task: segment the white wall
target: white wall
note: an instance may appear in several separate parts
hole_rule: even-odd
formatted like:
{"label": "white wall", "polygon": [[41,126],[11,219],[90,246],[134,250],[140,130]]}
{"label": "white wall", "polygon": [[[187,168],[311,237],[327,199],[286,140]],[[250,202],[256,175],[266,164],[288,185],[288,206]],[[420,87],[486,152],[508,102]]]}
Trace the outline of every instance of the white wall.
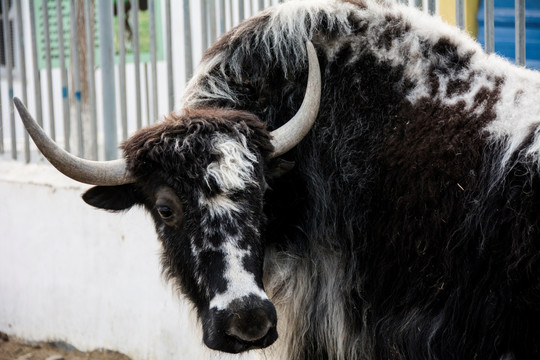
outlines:
{"label": "white wall", "polygon": [[63,340],[82,350],[105,348],[120,351],[135,359],[205,359],[213,356],[203,347],[200,325],[195,323],[187,301],[175,294],[161,276],[159,261],[160,247],[150,219],[141,209],[133,209],[124,214],[112,214],[91,208],[81,200],[80,195],[87,187],[64,177],[47,165],[28,165],[0,160],[0,331],[29,340]]}

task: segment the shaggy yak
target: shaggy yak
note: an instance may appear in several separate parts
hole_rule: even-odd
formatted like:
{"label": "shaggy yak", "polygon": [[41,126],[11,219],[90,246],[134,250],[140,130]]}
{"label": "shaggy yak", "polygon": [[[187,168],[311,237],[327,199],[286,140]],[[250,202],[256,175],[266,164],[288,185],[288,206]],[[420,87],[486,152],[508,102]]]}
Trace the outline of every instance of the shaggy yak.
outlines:
{"label": "shaggy yak", "polygon": [[280,340],[266,352],[279,359],[501,359],[540,359],[540,73],[514,66],[495,55],[485,54],[479,45],[462,32],[416,10],[381,0],[292,1],[270,8],[236,27],[209,48],[186,90],[179,109],[157,124],[139,131],[122,144],[123,160],[95,164],[63,153],[31,127],[29,116],[19,100],[17,104],[34,137],[55,166],[74,179],[98,185],[82,195],[87,204],[117,212],[141,204],[151,213],[163,248],[163,269],[196,307],[207,347],[233,353],[270,346],[280,336]]}

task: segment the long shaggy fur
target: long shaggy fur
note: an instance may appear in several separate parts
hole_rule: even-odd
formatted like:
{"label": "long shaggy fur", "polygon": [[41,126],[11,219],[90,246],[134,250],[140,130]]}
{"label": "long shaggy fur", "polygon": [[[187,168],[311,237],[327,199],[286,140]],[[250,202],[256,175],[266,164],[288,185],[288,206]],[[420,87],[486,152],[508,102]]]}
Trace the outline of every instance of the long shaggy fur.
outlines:
{"label": "long shaggy fur", "polygon": [[280,126],[298,110],[305,88],[307,69],[304,45],[307,39],[314,43],[321,63],[323,90],[319,115],[311,133],[284,158],[295,161],[295,169],[270,185],[265,200],[265,212],[268,222],[264,235],[266,243],[265,287],[279,311],[280,345],[272,350],[281,359],[540,359],[540,209],[538,166],[540,143],[537,126],[540,121],[540,74],[513,66],[495,55],[488,55],[464,33],[416,10],[378,0],[311,1],[292,1],[269,9],[239,25],[208,50],[183,99],[182,108],[226,107],[255,113],[270,129]]}

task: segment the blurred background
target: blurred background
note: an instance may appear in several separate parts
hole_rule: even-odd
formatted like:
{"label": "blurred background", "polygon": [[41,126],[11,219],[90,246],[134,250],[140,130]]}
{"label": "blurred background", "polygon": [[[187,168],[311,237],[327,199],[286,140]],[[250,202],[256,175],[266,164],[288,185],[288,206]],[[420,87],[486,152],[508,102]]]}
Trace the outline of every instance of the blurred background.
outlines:
{"label": "blurred background", "polygon": [[[199,326],[195,325],[190,306],[160,277],[159,248],[150,219],[139,208],[118,216],[92,209],[81,201],[79,195],[89,187],[67,179],[48,166],[26,134],[10,99],[20,97],[45,130],[65,149],[84,158],[102,160],[119,158],[118,144],[137,129],[153,123],[173,110],[204,51],[221,35],[247,17],[283,0],[0,0],[0,332],[27,341],[62,341],[85,351],[104,348],[120,351],[135,359],[187,359],[212,357],[202,344]],[[540,0],[404,0],[405,4],[417,7],[465,30],[489,52],[495,52],[522,66],[540,70]]]}

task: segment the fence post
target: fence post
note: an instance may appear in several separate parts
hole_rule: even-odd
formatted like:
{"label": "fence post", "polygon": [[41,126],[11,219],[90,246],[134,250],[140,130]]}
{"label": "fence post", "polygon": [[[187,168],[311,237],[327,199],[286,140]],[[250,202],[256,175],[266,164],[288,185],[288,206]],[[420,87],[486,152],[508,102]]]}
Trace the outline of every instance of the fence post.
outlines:
{"label": "fence post", "polygon": [[122,140],[126,139],[128,134],[127,121],[126,86],[126,59],[125,36],[125,5],[124,1],[117,1],[116,4],[117,8],[118,36],[118,42],[120,59],[119,70],[120,107],[122,131]]}
{"label": "fence post", "polygon": [[241,22],[244,18],[245,17],[244,0],[238,0],[238,6],[239,22]]}
{"label": "fence post", "polygon": [[113,24],[113,4],[112,0],[99,0],[98,13],[100,21],[99,31],[100,47],[100,56],[102,80],[103,108],[104,135],[105,141],[105,160],[112,160],[117,158],[117,131],[116,120],[115,97],[115,82],[114,59]]}
{"label": "fence post", "polygon": [[74,89],[76,120],[78,137],[78,155],[82,158],[84,155],[83,127],[82,112],[82,99],[80,75],[79,70],[80,68],[79,63],[78,28],[77,20],[78,6],[80,6],[80,1],[76,0],[71,0],[70,14],[71,24],[71,37],[72,53],[71,62],[74,70],[73,73],[73,85]]}
{"label": "fence post", "polygon": [[484,1],[484,25],[485,47],[485,51],[489,53],[494,52],[494,5],[493,1]]}
{"label": "fence post", "polygon": [[[61,0],[56,0],[56,14],[58,42],[61,82],[63,118],[64,130],[64,139],[66,151],[70,152],[70,115],[67,79],[67,74],[65,62],[64,33],[63,25],[62,2]],[[70,9],[70,13],[74,10]]]}
{"label": "fence post", "polygon": [[166,40],[166,55],[167,69],[168,91],[168,112],[172,111],[174,107],[174,84],[172,50],[172,45],[171,22],[171,4],[170,0],[165,0],[165,12],[164,12],[166,28],[165,32]]}
{"label": "fence post", "polygon": [[54,105],[53,99],[52,78],[52,67],[50,51],[49,20],[47,0],[42,0],[42,11],[44,32],[45,50],[46,59],[47,77],[47,86],[49,110],[49,115],[50,135],[53,140],[56,140],[55,126]]}
{"label": "fence post", "polygon": [[208,8],[208,23],[209,21],[208,28],[209,32],[208,43],[208,47],[210,47],[216,40],[216,34],[217,30],[216,21],[216,0],[210,0]]}
{"label": "fence post", "polygon": [[185,70],[185,78],[186,84],[192,76],[193,68],[192,52],[191,31],[190,12],[189,1],[191,0],[184,0],[183,5],[184,32],[184,48]]}
{"label": "fence post", "polygon": [[140,63],[139,38],[139,0],[131,0],[131,6],[133,26],[132,35],[133,57],[134,62],[135,78],[136,107],[136,124],[138,130],[142,127],[141,92],[141,86]]}
{"label": "fence post", "polygon": [[13,159],[17,160],[17,152],[15,124],[13,98],[13,75],[12,71],[13,65],[12,60],[13,50],[11,44],[11,29],[9,25],[9,0],[4,0],[2,3],[2,10],[4,38],[6,66],[8,89],[8,104],[10,120],[11,140],[11,154]]}
{"label": "fence post", "polygon": [[93,160],[98,160],[97,127],[97,114],[96,103],[95,80],[94,49],[94,18],[92,8],[92,3],[89,1],[85,1],[84,4],[85,29],[86,35],[87,70],[88,88],[88,92],[90,103],[90,129],[92,142],[89,154]]}
{"label": "fence post", "polygon": [[157,92],[158,88],[157,83],[157,58],[156,54],[157,50],[156,43],[156,35],[155,12],[155,0],[149,0],[149,8],[148,12],[149,18],[149,25],[150,45],[151,67],[152,89],[152,120],[148,119],[150,124],[158,120],[158,97]]}
{"label": "fence post", "polygon": [[457,0],[455,1],[456,7],[456,24],[460,29],[464,30],[465,28],[465,11],[464,0]]}
{"label": "fence post", "polygon": [[[16,11],[16,16],[18,39],[18,46],[20,58],[21,81],[22,85],[22,94],[23,102],[27,105],[27,82],[26,65],[26,61],[24,43],[24,38],[22,18],[22,6],[20,1],[15,1]],[[29,135],[25,128],[24,131],[24,150],[25,162],[28,163],[30,162],[30,144]]]}
{"label": "fence post", "polygon": [[31,41],[32,53],[33,73],[34,87],[34,91],[36,111],[36,119],[39,125],[43,128],[42,105],[41,80],[39,68],[38,64],[37,45],[36,33],[35,20],[36,22],[34,0],[29,0],[30,20]]}
{"label": "fence post", "polygon": [[523,66],[525,65],[525,60],[526,56],[525,51],[525,0],[515,0],[515,54],[516,64]]}
{"label": "fence post", "polygon": [[203,52],[207,49],[209,41],[208,38],[208,6],[207,1],[209,0],[201,0],[201,30],[202,50]]}
{"label": "fence post", "polygon": [[226,31],[226,11],[225,0],[220,0],[220,7],[219,5],[220,11],[220,19],[219,36],[223,35]]}

